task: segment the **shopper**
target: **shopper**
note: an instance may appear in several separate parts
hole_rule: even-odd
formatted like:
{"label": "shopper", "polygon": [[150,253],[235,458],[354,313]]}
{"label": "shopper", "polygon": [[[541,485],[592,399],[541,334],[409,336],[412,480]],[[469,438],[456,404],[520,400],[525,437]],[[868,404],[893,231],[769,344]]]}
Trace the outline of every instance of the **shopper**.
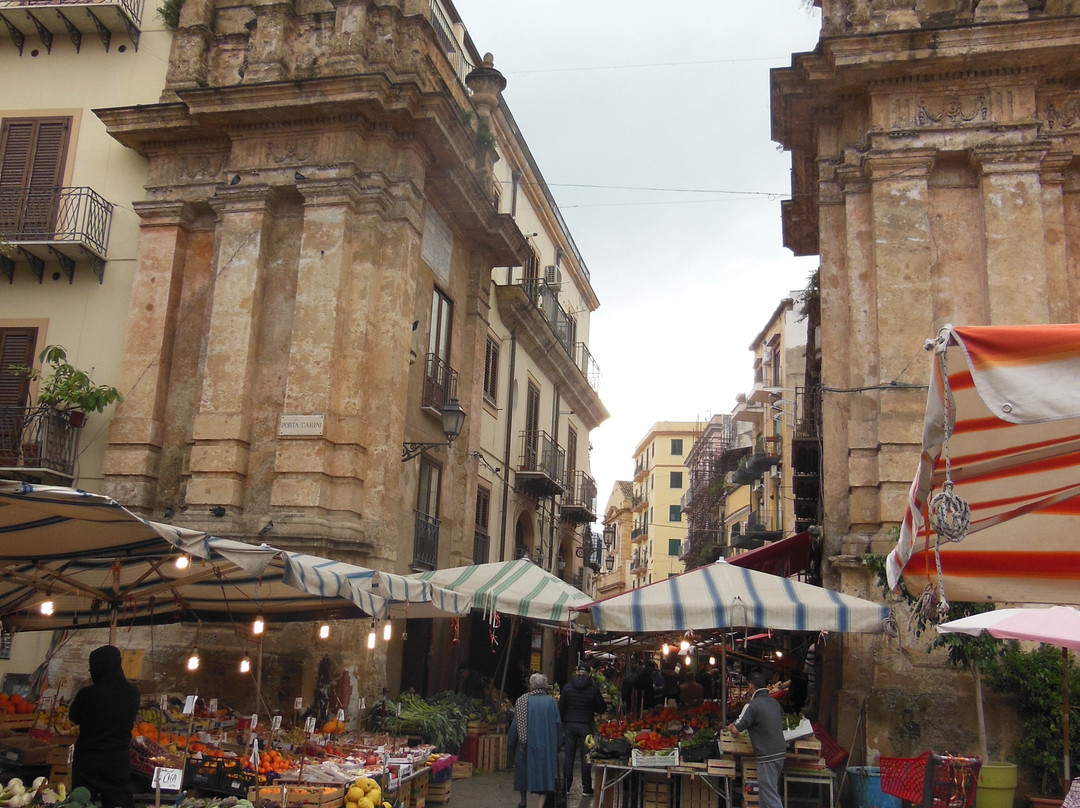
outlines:
{"label": "shopper", "polygon": [[564,777],[565,791],[570,792],[573,779],[575,760],[580,757],[582,792],[586,797],[592,795],[591,765],[586,754],[585,738],[594,731],[595,715],[606,711],[606,703],[599,688],[593,680],[589,668],[583,664],[579,664],[570,680],[561,691],[558,705],[562,721],[565,739],[565,768]]}
{"label": "shopper", "polygon": [[547,796],[563,785],[557,782],[558,753],[562,732],[559,709],[551,695],[547,677],[536,672],[529,678],[529,690],[517,699],[508,735],[508,751],[514,758],[514,787],[520,794],[519,808],[526,808],[527,793],[540,794],[538,808],[544,808]]}
{"label": "shopper", "polygon": [[770,694],[768,689],[769,677],[763,670],[753,670],[747,678],[754,692],[737,719],[727,726],[732,735],[748,729],[757,765],[760,808],[784,808],[778,789],[779,776],[785,761],[787,745],[783,733],[783,711],[781,706]]}
{"label": "shopper", "polygon": [[79,731],[74,747],[71,776],[73,789],[84,785],[104,808],[134,808],[129,751],[132,727],[138,714],[140,696],[137,688],[128,681],[123,672],[120,650],[107,644],[92,651],[89,656],[89,671],[93,683],[79,690],[70,706],[68,716],[73,723],[79,725]]}
{"label": "shopper", "polygon": [[681,673],[682,680],[679,689],[679,706],[684,709],[699,706],[704,702],[705,692],[703,685],[697,681],[692,671],[686,670]]}

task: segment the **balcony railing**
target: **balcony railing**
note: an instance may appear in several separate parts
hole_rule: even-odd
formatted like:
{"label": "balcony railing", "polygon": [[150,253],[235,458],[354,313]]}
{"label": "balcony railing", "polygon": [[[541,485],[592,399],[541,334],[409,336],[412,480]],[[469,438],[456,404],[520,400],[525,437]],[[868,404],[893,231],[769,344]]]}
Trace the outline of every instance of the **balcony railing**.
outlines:
{"label": "balcony railing", "polygon": [[42,409],[3,406],[0,410],[0,475],[56,483],[69,483],[73,480],[78,451],[79,429],[73,426],[69,412],[50,408]]}
{"label": "balcony railing", "polygon": [[584,563],[597,573],[601,571],[604,551],[604,546],[602,534],[586,530],[583,534],[582,539],[582,554],[584,559]]}
{"label": "balcony railing", "polygon": [[452,27],[440,3],[436,0],[430,0],[430,21],[439,42],[456,72],[461,85],[467,89],[465,78],[474,66],[469,61],[454,35]]}
{"label": "balcony railing", "polygon": [[437,567],[440,520],[416,510],[415,515],[414,549],[412,567],[417,570],[433,570]]}
{"label": "balcony railing", "polygon": [[599,391],[600,371],[598,364],[593,357],[584,342],[577,342],[574,347],[574,357],[577,365],[582,374],[586,379],[592,389],[597,392]]}
{"label": "balcony railing", "polygon": [[647,535],[647,526],[643,525],[637,525],[632,528],[631,533],[631,540],[633,541],[643,537]]}
{"label": "balcony railing", "polygon": [[489,560],[489,554],[490,538],[486,533],[476,530],[474,534],[473,562],[477,564],[487,563]]}
{"label": "balcony railing", "polygon": [[67,31],[77,53],[80,49],[83,34],[96,34],[108,52],[112,33],[125,32],[138,48],[143,0],[0,0],[0,16],[13,43],[22,55],[26,35],[37,35],[50,53],[55,32]]}
{"label": "balcony railing", "polygon": [[0,187],[0,239],[16,248],[0,258],[0,267],[11,281],[15,261],[26,260],[41,282],[46,259],[57,258],[63,264],[71,281],[75,260],[79,258],[90,261],[97,275],[102,278],[113,206],[89,187],[58,187],[50,188]]}
{"label": "balcony railing", "polygon": [[567,474],[564,483],[564,498],[562,504],[562,517],[572,521],[594,521],[596,517],[596,508],[597,488],[595,480],[589,475],[583,471],[578,470]]}
{"label": "balcony railing", "polygon": [[563,492],[563,471],[565,463],[565,452],[548,433],[541,431],[536,432],[525,430],[520,434],[521,448],[518,464],[517,477],[519,481],[538,489],[538,493],[548,496]]}
{"label": "balcony railing", "polygon": [[451,398],[456,397],[458,374],[449,364],[434,354],[427,354],[425,360],[425,371],[423,391],[421,405],[439,412]]}

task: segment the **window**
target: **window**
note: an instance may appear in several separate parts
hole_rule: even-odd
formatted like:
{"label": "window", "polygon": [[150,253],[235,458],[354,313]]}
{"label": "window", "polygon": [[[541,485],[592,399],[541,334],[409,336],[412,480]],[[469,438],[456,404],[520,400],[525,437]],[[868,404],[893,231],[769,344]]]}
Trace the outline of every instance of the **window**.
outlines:
{"label": "window", "polygon": [[483,390],[484,397],[495,404],[498,399],[497,395],[499,363],[499,343],[493,338],[489,336],[486,344]]}
{"label": "window", "polygon": [[37,336],[37,328],[0,328],[0,466],[13,466],[18,456],[23,413],[17,409],[27,406],[29,381],[26,377],[15,373],[11,369],[12,365],[33,366]]}
{"label": "window", "polygon": [[538,280],[538,275],[539,259],[533,252],[527,259],[523,268],[523,280],[526,285],[532,284],[536,284]]}
{"label": "window", "polygon": [[21,239],[35,234],[44,235],[53,233],[57,199],[56,190],[61,184],[71,122],[71,117],[58,118],[5,118],[0,126],[0,234],[13,235]]}
{"label": "window", "polygon": [[439,494],[441,467],[426,457],[420,457],[420,475],[418,491],[417,511],[426,516],[433,518],[439,518]]}
{"label": "window", "polygon": [[573,476],[576,469],[576,459],[578,440],[577,432],[572,426],[568,426],[568,431],[566,455],[566,473],[567,479],[572,481]]}
{"label": "window", "polygon": [[456,394],[455,385],[455,374],[449,362],[451,346],[452,316],[453,307],[450,300],[437,286],[433,291],[431,312],[428,353],[425,371],[425,379],[422,406],[429,407],[439,410]]}
{"label": "window", "polygon": [[668,521],[673,522],[681,522],[682,513],[680,505],[675,504],[673,505],[669,505],[669,512]]}
{"label": "window", "polygon": [[670,488],[675,489],[681,489],[683,484],[683,473],[680,471],[672,471],[670,474]]}
{"label": "window", "polygon": [[526,470],[537,470],[538,466],[539,438],[539,418],[540,392],[538,386],[530,380],[528,384],[526,405],[524,461]]}
{"label": "window", "polygon": [[490,498],[490,490],[483,487],[478,487],[476,499],[475,524],[475,529],[480,533],[488,534]]}
{"label": "window", "polygon": [[668,555],[671,556],[676,557],[680,554],[681,548],[681,539],[668,539]]}
{"label": "window", "polygon": [[683,452],[683,439],[671,439],[671,456],[682,456]]}

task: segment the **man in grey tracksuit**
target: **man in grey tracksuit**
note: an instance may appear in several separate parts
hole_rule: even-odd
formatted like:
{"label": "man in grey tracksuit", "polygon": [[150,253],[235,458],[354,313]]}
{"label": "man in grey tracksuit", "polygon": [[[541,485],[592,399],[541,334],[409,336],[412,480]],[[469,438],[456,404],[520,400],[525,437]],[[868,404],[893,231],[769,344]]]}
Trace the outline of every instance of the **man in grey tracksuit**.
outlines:
{"label": "man in grey tracksuit", "polygon": [[757,764],[760,808],[784,808],[778,789],[779,778],[786,758],[787,745],[783,733],[783,710],[777,700],[772,698],[768,689],[768,676],[764,671],[754,670],[748,677],[748,681],[754,689],[754,693],[736,720],[727,726],[732,735],[748,729]]}

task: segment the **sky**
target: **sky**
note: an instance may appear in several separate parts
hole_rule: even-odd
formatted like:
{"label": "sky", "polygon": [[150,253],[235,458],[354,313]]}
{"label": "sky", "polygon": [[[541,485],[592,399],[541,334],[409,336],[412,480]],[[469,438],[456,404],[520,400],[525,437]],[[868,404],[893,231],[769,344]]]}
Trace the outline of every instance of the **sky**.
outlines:
{"label": "sky", "polygon": [[769,69],[790,65],[792,53],[814,50],[820,27],[820,12],[804,0],[681,0],[677,3],[636,0],[548,0],[537,4],[511,0],[453,0],[479,53],[490,52],[507,81],[504,97],[583,257],[601,306],[591,317],[589,347],[601,370],[599,393],[611,417],[590,435],[592,473],[598,484],[598,510],[602,514],[616,480],[632,479],[635,449],[656,421],[706,422],[712,415],[733,411],[736,395],[753,389],[753,356],[749,347],[784,296],[805,287],[818,258],[797,258],[782,245],[780,201],[790,195],[790,156],[771,140]]}

